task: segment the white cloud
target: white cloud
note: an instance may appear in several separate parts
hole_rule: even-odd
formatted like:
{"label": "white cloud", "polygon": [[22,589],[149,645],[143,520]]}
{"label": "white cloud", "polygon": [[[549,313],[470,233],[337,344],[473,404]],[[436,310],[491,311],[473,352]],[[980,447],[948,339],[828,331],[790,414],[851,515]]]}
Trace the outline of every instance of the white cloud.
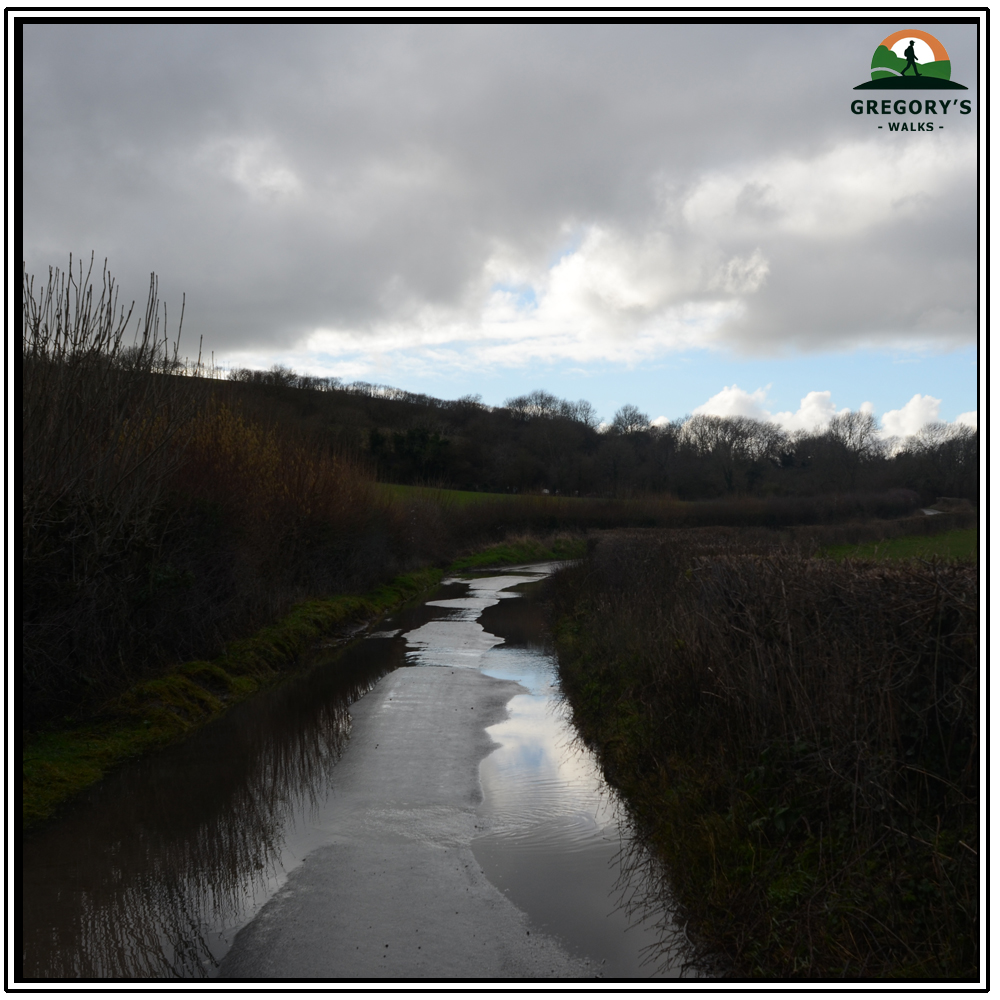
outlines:
{"label": "white cloud", "polygon": [[759,388],[752,393],[747,392],[734,385],[725,387],[703,404],[692,411],[694,415],[705,414],[725,417],[736,416],[745,416],[760,420],[772,420],[770,412],[764,407],[769,387]]}
{"label": "white cloud", "polygon": [[[787,411],[774,414],[772,419],[787,432],[792,433],[799,431],[811,432],[825,429],[838,412],[846,412],[849,408],[838,411],[832,400],[832,394],[828,391],[811,391],[801,399],[799,408],[796,412]],[[860,409],[864,410],[866,405],[870,408],[870,404],[863,404]]]}
{"label": "white cloud", "polygon": [[[708,294],[707,267],[695,257],[684,257],[663,232],[651,232],[639,240],[601,226],[586,227],[578,245],[547,266],[539,266],[507,246],[490,257],[461,305],[414,305],[406,319],[386,320],[365,329],[316,329],[299,343],[299,353],[366,356],[373,368],[379,367],[379,358],[391,352],[394,356],[422,354],[443,368],[520,367],[539,362],[616,363],[631,365],[676,350],[712,347],[723,324],[736,318],[745,307],[740,297]],[[768,265],[758,250],[744,258],[732,258],[723,270],[723,283],[750,292],[764,280]]]}
{"label": "white cloud", "polygon": [[916,434],[927,424],[937,422],[940,410],[941,400],[928,395],[922,395],[918,393],[913,396],[902,408],[885,412],[881,418],[883,436],[904,438]]}
{"label": "white cloud", "polygon": [[[812,391],[803,397],[798,410],[773,413],[766,407],[768,386],[749,393],[735,385],[726,387],[703,404],[693,410],[693,414],[708,414],[720,416],[744,416],[775,423],[787,432],[823,430],[838,411],[832,400],[832,394],[828,391]],[[860,409],[871,408],[871,403],[864,403]]]}
{"label": "white cloud", "polygon": [[978,411],[969,411],[961,414],[956,418],[955,423],[960,425],[964,425],[978,430]]}
{"label": "white cloud", "polygon": [[295,172],[285,163],[274,143],[259,138],[230,138],[223,140],[212,140],[204,144],[195,159],[223,177],[233,182],[255,201],[271,201],[295,196],[301,192],[302,184]]}
{"label": "white cloud", "polygon": [[770,270],[770,264],[761,252],[760,248],[756,248],[753,253],[743,258],[735,256],[720,270],[708,287],[713,288],[720,288],[731,294],[743,294],[756,292],[764,282]]}
{"label": "white cloud", "polygon": [[[849,412],[849,408],[837,409],[830,391],[811,391],[802,398],[797,411],[772,412],[767,407],[768,386],[749,392],[734,384],[724,388],[704,403],[693,410],[694,414],[708,414],[725,417],[742,416],[775,423],[788,433],[823,431],[838,413]],[[880,435],[884,438],[906,438],[919,433],[927,424],[938,423],[941,400],[931,396],[917,393],[900,409],[887,411],[882,415]],[[962,413],[955,421],[955,425],[977,426],[977,412]],[[874,414],[874,405],[866,400],[857,408],[860,412]],[[652,422],[658,426],[669,422],[665,417]]]}
{"label": "white cloud", "polygon": [[[690,348],[724,348],[752,340],[758,299],[776,273],[768,244],[796,242],[792,257],[803,257],[802,241],[827,248],[921,215],[968,168],[962,143],[887,154],[869,142],[840,144],[811,156],[776,156],[727,172],[703,172],[690,187],[660,196],[658,210],[637,227],[619,222],[564,224],[550,239],[571,248],[546,261],[538,245],[494,237],[492,252],[471,270],[460,297],[430,303],[417,290],[382,296],[396,301],[395,315],[382,315],[363,325],[319,328],[300,341],[300,350],[365,357],[376,370],[387,352],[409,354],[412,364],[431,363],[460,370],[484,366],[517,368],[540,362],[619,363],[629,365]],[[732,387],[704,405],[773,420],[794,431],[825,425],[836,412],[828,397],[812,393],[797,411],[766,416],[761,399]],[[450,185],[460,186],[460,177],[429,155],[416,157],[382,189],[413,186],[413,197],[430,196],[446,174]],[[810,313],[807,290],[796,293],[802,301],[780,308],[806,311],[794,321],[800,328]],[[775,318],[774,330],[759,339],[780,342],[791,314]],[[823,322],[836,322],[830,303],[816,307]],[[780,279],[788,283],[791,263],[786,250]],[[821,334],[810,334],[811,345],[821,344]],[[900,334],[878,331],[897,343]],[[751,249],[737,249],[752,238]]]}

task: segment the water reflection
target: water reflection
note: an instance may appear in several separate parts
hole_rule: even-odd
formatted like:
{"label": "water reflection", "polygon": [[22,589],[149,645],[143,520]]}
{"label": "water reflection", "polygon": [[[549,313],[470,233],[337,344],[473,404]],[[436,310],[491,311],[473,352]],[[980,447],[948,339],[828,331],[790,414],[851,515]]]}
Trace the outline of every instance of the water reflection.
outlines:
{"label": "water reflection", "polygon": [[571,953],[601,962],[604,976],[617,978],[678,977],[686,973],[681,952],[690,950],[675,924],[664,891],[664,874],[632,829],[627,810],[605,782],[594,755],[579,742],[559,689],[554,651],[544,638],[544,615],[539,601],[520,599],[552,569],[543,565],[473,580],[465,597],[431,602],[449,614],[407,634],[407,663],[478,668],[493,677],[516,681],[526,690],[508,702],[508,719],[487,730],[500,747],[481,762],[480,773],[484,796],[479,819],[488,832],[473,840],[473,852],[489,878],[544,931],[558,937]]}
{"label": "water reflection", "polygon": [[[115,777],[92,795],[86,820],[52,828],[26,843],[24,891],[25,975],[29,977],[199,977],[210,973],[231,935],[275,885],[288,815],[315,806],[318,785],[341,754],[350,729],[346,702],[317,705],[301,729],[276,742],[252,713],[242,713],[245,728],[223,727],[162,758],[144,762]],[[190,780],[202,754],[207,760],[199,781]]]}
{"label": "water reflection", "polygon": [[501,747],[482,762],[480,772],[485,798],[480,811],[489,832],[473,841],[474,854],[490,878],[543,929],[558,936],[571,952],[601,962],[605,978],[676,977],[685,974],[680,937],[665,895],[663,871],[635,835],[626,808],[604,781],[594,755],[578,740],[559,690],[554,652],[544,638],[541,606],[529,600],[487,609],[480,618],[486,628],[506,641],[484,655],[482,669],[491,676],[518,681],[527,690],[508,704],[509,718],[488,730]]}
{"label": "water reflection", "polygon": [[[604,961],[606,976],[648,976],[657,968],[642,962],[676,937],[660,891],[662,878],[629,830],[626,814],[604,783],[592,755],[577,743],[557,688],[554,657],[543,641],[541,606],[510,589],[538,582],[549,567],[529,567],[503,575],[447,582],[429,604],[397,614],[369,639],[260,698],[249,701],[176,747],[121,769],[82,796],[59,820],[32,834],[23,844],[22,977],[30,979],[199,978],[212,977],[238,930],[251,919],[310,851],[327,843],[342,801],[330,794],[334,770],[351,734],[349,707],[390,671],[408,664],[471,668],[518,681],[525,690],[509,703],[509,719],[489,731],[500,747],[480,765],[484,796],[474,854],[488,875],[532,920],[563,940],[568,950]],[[677,976],[678,964],[668,960],[660,972]]]}
{"label": "water reflection", "polygon": [[[122,768],[81,796],[58,820],[31,834],[23,843],[22,975],[27,978],[200,978],[212,975],[237,931],[283,883],[289,871],[322,839],[314,821],[325,802],[330,774],[345,747],[350,731],[349,705],[370,690],[385,673],[404,664],[405,645],[398,632],[421,624],[435,612],[419,607],[399,614],[388,637],[369,639],[342,654],[334,661],[318,659],[310,671],[262,697],[245,703],[175,747]],[[459,584],[441,591],[444,595],[465,591]]]}
{"label": "water reflection", "polygon": [[477,620],[484,610],[498,604],[504,599],[518,598],[517,594],[509,592],[510,587],[539,580],[545,574],[546,568],[530,574],[481,577],[467,581],[468,594],[460,598],[431,600],[427,606],[446,609],[448,614],[406,633],[405,638],[408,646],[407,663],[414,665],[479,668],[486,652],[505,641],[489,631]]}

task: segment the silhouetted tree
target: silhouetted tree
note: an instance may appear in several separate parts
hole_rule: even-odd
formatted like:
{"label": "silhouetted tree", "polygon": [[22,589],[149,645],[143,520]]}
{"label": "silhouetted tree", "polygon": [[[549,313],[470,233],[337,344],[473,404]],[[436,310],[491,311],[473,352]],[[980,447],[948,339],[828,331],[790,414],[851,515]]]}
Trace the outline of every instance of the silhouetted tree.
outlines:
{"label": "silhouetted tree", "polygon": [[630,435],[647,430],[650,424],[649,414],[644,413],[632,404],[626,404],[617,410],[614,416],[612,424],[612,430],[619,434]]}

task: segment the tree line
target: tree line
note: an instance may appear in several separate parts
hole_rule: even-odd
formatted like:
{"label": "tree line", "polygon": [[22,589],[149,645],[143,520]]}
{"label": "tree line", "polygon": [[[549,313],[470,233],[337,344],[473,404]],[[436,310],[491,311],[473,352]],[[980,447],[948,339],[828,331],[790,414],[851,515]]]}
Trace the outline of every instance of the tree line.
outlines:
{"label": "tree line", "polygon": [[777,424],[748,417],[688,416],[657,426],[636,405],[623,405],[605,425],[590,402],[565,400],[543,390],[509,398],[499,407],[486,406],[478,395],[447,401],[384,386],[302,376],[279,366],[267,371],[241,369],[230,373],[230,380],[270,396],[276,406],[295,413],[322,434],[370,462],[384,481],[501,493],[540,492],[563,495],[623,498],[650,493],[669,493],[684,501],[731,497],[808,496],[830,493],[910,488],[926,503],[941,495],[976,499],[978,495],[978,432],[962,425],[930,424],[908,439],[883,439],[874,416],[865,411],[843,412],[825,428],[788,433]]}

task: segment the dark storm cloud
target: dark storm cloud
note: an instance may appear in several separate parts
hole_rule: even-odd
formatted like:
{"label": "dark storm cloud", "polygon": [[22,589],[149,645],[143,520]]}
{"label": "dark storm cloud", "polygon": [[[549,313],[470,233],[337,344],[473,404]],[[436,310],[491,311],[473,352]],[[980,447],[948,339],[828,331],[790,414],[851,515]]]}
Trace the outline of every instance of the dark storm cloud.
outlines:
{"label": "dark storm cloud", "polygon": [[[544,277],[560,253],[596,246],[587,274],[624,274],[641,249],[650,274],[662,270],[662,281],[622,295],[631,304],[620,316],[611,305],[594,314],[594,327],[611,341],[685,304],[727,295],[739,305],[721,335],[748,351],[925,338],[942,344],[972,337],[975,281],[975,117],[952,117],[943,135],[910,137],[913,165],[849,105],[882,32],[878,26],[460,25],[32,25],[24,29],[24,255],[35,272],[94,249],[137,297],[154,269],[171,304],[188,294],[188,330],[218,351],[288,346],[317,328],[344,331],[361,345],[419,314],[447,317],[475,337],[499,264],[543,290]],[[876,199],[852,229],[811,208],[802,173],[832,187],[831,203],[855,204],[837,149],[896,159],[892,177],[869,161],[856,163],[856,182]],[[975,79],[975,28],[929,26],[950,49],[956,79]],[[728,215],[709,206],[721,176],[733,196]],[[577,314],[551,304],[551,316]]]}

